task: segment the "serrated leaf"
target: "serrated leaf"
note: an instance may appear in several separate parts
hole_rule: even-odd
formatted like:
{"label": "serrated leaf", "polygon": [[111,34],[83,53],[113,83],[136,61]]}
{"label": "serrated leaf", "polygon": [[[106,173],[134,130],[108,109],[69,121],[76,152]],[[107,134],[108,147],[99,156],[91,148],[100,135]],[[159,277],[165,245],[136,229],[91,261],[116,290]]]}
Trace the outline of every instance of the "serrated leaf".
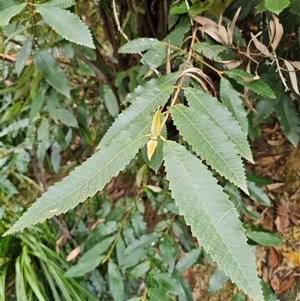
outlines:
{"label": "serrated leaf", "polygon": [[2,11],[0,11],[0,27],[2,27],[8,25],[11,19],[12,18],[22,11],[26,6],[26,3],[22,3],[24,4],[10,6],[9,8],[5,9]]}
{"label": "serrated leaf", "polygon": [[140,248],[143,248],[151,246],[154,242],[155,244],[159,237],[159,234],[155,233],[150,233],[152,234],[146,234],[142,236],[138,239],[129,244],[125,250],[125,255],[130,254],[130,253],[135,251]]}
{"label": "serrated leaf", "polygon": [[142,56],[141,63],[149,65],[149,66],[151,69],[155,69],[161,65],[163,61],[166,57],[166,46],[164,43],[160,43],[155,46],[156,47],[153,46]]}
{"label": "serrated leaf", "polygon": [[17,74],[20,75],[22,71],[25,66],[27,61],[30,56],[31,51],[32,47],[32,38],[28,38],[23,44],[22,48],[21,49],[17,55],[17,59],[15,67]]}
{"label": "serrated leaf", "polygon": [[194,44],[193,49],[200,54],[211,60],[217,61],[222,60],[220,53],[221,53],[227,49],[224,46],[220,45],[211,45],[205,42],[198,42]]}
{"label": "serrated leaf", "polygon": [[184,292],[180,284],[177,279],[171,277],[170,274],[166,273],[162,272],[164,273],[158,273],[153,276],[153,277],[165,291],[170,292],[176,295],[181,296],[179,295],[184,295]]}
{"label": "serrated leaf", "polygon": [[167,43],[169,43],[174,46],[178,46],[181,44],[185,37],[185,34],[190,30],[191,26],[190,19],[188,18],[183,18],[185,17],[181,18],[179,23],[176,27],[164,40]]}
{"label": "serrated leaf", "polygon": [[115,301],[123,301],[124,299],[124,285],[122,277],[120,272],[116,264],[111,260],[110,260],[108,264],[108,277],[110,289],[112,295]]}
{"label": "serrated leaf", "polygon": [[68,11],[58,7],[54,7],[47,4],[37,4],[36,7],[37,12],[41,14],[50,27],[65,39],[76,44],[85,46],[91,48],[95,48],[91,34],[88,28],[81,20],[78,16]]}
{"label": "serrated leaf", "polygon": [[28,118],[24,118],[24,119],[19,120],[15,122],[4,128],[3,129],[0,133],[0,137],[4,137],[6,135],[10,133],[18,130],[21,129],[27,128],[29,124],[29,120]]}
{"label": "serrated leaf", "polygon": [[265,232],[261,231],[249,231],[244,234],[247,236],[247,237],[256,242],[260,245],[265,246],[276,246],[282,244],[283,240],[282,238],[278,236],[274,233]]}
{"label": "serrated leaf", "polygon": [[[186,140],[197,154],[223,176],[228,179],[247,193],[248,193],[246,179],[242,162],[240,157],[236,153],[234,146],[223,131],[212,121],[206,116],[191,107],[186,107],[181,104],[171,107],[171,115],[176,126],[185,141]],[[188,102],[189,100],[189,96],[187,96]]]}
{"label": "serrated leaf", "polygon": [[265,7],[270,11],[277,14],[281,13],[285,8],[289,6],[290,2],[290,0],[265,0]]}
{"label": "serrated leaf", "polygon": [[247,140],[245,134],[241,129],[237,121],[233,117],[230,113],[217,99],[198,89],[188,88],[184,91],[186,96],[189,104],[202,114],[208,116],[213,123],[217,126],[228,136],[230,141],[235,145],[235,148],[240,155],[245,158],[251,162],[253,162],[252,154]]}
{"label": "serrated leaf", "polygon": [[34,57],[34,62],[37,69],[44,75],[47,82],[55,89],[59,92],[66,96],[68,98],[70,98],[70,93],[68,83],[68,81],[64,73],[60,67],[59,66],[57,62],[49,53],[45,51],[42,51],[37,53]]}
{"label": "serrated leaf", "polygon": [[220,89],[220,97],[223,103],[235,118],[237,120],[245,134],[248,134],[248,125],[247,114],[244,108],[243,102],[239,94],[232,86],[229,81],[223,77],[221,78]]}
{"label": "serrated leaf", "polygon": [[53,186],[37,200],[5,234],[6,235],[19,231],[30,225],[35,224],[53,216],[66,212],[81,202],[85,201],[89,197],[94,195],[97,191],[101,190],[110,179],[115,176],[132,160],[136,153],[146,142],[145,134],[151,122],[151,118],[149,117],[140,122],[132,124],[126,131],[120,132],[110,144],[102,148],[96,153],[73,171],[62,181]]}
{"label": "serrated leaf", "polygon": [[276,111],[280,124],[281,127],[284,133],[290,142],[291,142],[296,148],[299,140],[300,124],[300,123],[298,114],[294,104],[291,98],[284,93],[283,93],[277,103],[276,107]]}
{"label": "serrated leaf", "polygon": [[121,53],[128,53],[130,54],[142,52],[148,50],[153,47],[155,47],[160,44],[162,43],[156,39],[152,38],[139,38],[132,41],[127,42],[127,43],[120,47],[118,52]]}
{"label": "serrated leaf", "polygon": [[232,69],[225,72],[226,75],[233,79],[239,84],[246,87],[250,90],[264,97],[273,99],[277,97],[275,95],[272,90],[266,83],[259,79],[254,79],[254,76],[241,69]]}
{"label": "serrated leaf", "polygon": [[68,8],[76,4],[75,3],[73,0],[51,0],[46,3],[50,6],[53,6],[63,8]]}
{"label": "serrated leaf", "polygon": [[179,208],[180,214],[184,216],[187,224],[191,226],[192,233],[198,240],[200,245],[204,247],[206,251],[224,272],[248,295],[255,300],[263,300],[262,294],[252,252],[250,246],[246,243],[246,239],[238,214],[229,200],[227,195],[223,192],[221,187],[217,185],[217,181],[200,161],[182,146],[172,141],[166,141],[164,145],[164,155],[166,172],[172,196],[175,200],[176,204]]}
{"label": "serrated leaf", "polygon": [[[159,78],[153,79],[148,82],[142,86],[138,86],[132,94],[132,97],[135,98],[133,103],[126,109],[122,111],[108,130],[100,142],[100,146],[107,144],[110,140],[114,138],[117,133],[125,128],[132,123],[142,120],[151,113],[155,111],[159,107],[163,105],[167,102],[172,91],[175,83],[178,77],[178,73],[173,73],[168,75],[162,76]],[[148,133],[146,134],[150,134],[150,127]]]}

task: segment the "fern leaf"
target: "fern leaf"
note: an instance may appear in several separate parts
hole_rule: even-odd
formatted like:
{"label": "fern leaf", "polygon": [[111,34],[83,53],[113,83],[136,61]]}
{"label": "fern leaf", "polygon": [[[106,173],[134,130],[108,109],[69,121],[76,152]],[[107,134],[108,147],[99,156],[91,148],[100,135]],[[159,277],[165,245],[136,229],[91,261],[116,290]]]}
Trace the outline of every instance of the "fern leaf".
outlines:
{"label": "fern leaf", "polygon": [[279,121],[282,129],[284,133],[290,142],[291,142],[296,148],[299,141],[300,126],[299,117],[297,111],[293,102],[290,97],[289,98],[285,92],[283,92],[276,106],[276,110]]}
{"label": "fern leaf", "polygon": [[163,105],[167,102],[170,95],[174,87],[173,87],[178,77],[178,73],[173,73],[168,75],[153,79],[148,82],[143,86],[138,86],[132,94],[132,97],[135,98],[134,102],[117,117],[115,121],[105,134],[100,143],[100,146],[107,144],[110,140],[114,138],[116,134],[125,128],[130,124],[143,119],[146,116],[155,111],[158,107]]}
{"label": "fern leaf", "polygon": [[276,14],[277,14],[281,13],[284,9],[290,5],[290,0],[265,0],[265,7],[270,11]]}
{"label": "fern leaf", "polygon": [[139,38],[132,41],[130,41],[119,48],[119,53],[127,53],[129,54],[142,52],[148,50],[153,47],[155,48],[158,45],[162,43],[156,39],[152,38]]}
{"label": "fern leaf", "polygon": [[68,11],[69,10],[61,9],[60,7],[50,6],[48,2],[44,4],[37,4],[36,7],[37,12],[41,14],[50,27],[60,35],[67,40],[79,45],[82,45],[91,48],[95,48],[91,34],[89,30],[85,24],[81,20],[78,16]]}
{"label": "fern leaf", "polygon": [[64,213],[89,197],[94,195],[97,191],[101,190],[108,181],[119,173],[134,157],[137,152],[146,141],[145,134],[149,132],[151,121],[151,115],[146,118],[140,122],[130,125],[126,131],[120,132],[110,144],[105,146],[67,176],[63,181],[56,184],[52,187],[38,199],[4,235],[7,235],[39,222],[58,214]]}
{"label": "fern leaf", "polygon": [[182,105],[171,106],[171,112],[173,120],[180,133],[183,137],[193,148],[195,152],[218,172],[223,176],[239,187],[248,194],[247,184],[241,158],[237,155],[233,145],[228,138],[207,116],[203,115],[192,108],[186,107]]}
{"label": "fern leaf", "polygon": [[235,148],[240,155],[245,158],[251,162],[253,162],[252,154],[247,140],[245,134],[241,129],[237,121],[233,117],[227,109],[213,97],[204,92],[197,89],[192,88],[188,88],[185,90],[185,94],[190,105],[192,106],[203,115],[208,116],[214,123],[217,126],[228,136],[230,141],[235,144]]}
{"label": "fern leaf", "polygon": [[232,86],[228,80],[227,80],[223,77],[222,79],[221,77],[220,90],[220,95],[222,102],[227,108],[238,122],[240,125],[245,134],[248,134],[248,124],[247,115],[243,105],[243,102],[239,94]]}
{"label": "fern leaf", "polygon": [[233,79],[239,84],[246,87],[250,90],[264,97],[273,99],[276,97],[274,93],[270,87],[263,81],[259,79],[255,80],[253,75],[243,70],[239,69],[232,69],[225,72],[229,77]]}
{"label": "fern leaf", "polygon": [[254,259],[250,246],[246,243],[246,239],[238,214],[224,192],[221,187],[217,185],[217,181],[200,161],[182,146],[172,141],[167,141],[164,145],[164,154],[165,166],[172,196],[179,208],[180,214],[184,215],[187,223],[191,226],[192,232],[198,239],[200,243],[211,256],[213,260],[217,262],[219,267],[247,294],[255,300],[263,300],[261,289],[255,266]]}

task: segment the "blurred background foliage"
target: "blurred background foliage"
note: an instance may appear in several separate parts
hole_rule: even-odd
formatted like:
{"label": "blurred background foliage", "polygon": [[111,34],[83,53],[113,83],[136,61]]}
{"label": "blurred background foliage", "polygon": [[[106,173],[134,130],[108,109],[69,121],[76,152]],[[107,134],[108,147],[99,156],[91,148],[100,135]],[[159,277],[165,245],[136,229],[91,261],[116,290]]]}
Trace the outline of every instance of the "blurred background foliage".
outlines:
{"label": "blurred background foliage", "polygon": [[[96,147],[118,113],[130,103],[124,101],[127,95],[151,76],[151,70],[140,63],[140,55],[119,54],[118,50],[126,41],[141,37],[150,37],[162,40],[180,23],[189,22],[187,4],[191,6],[190,15],[201,14],[216,22],[222,13],[225,23],[231,21],[240,6],[241,10],[236,26],[242,32],[236,32],[234,39],[240,38],[239,47],[227,47],[222,50],[223,59],[241,61],[241,69],[260,76],[272,89],[276,96],[276,101],[258,95],[235,83],[236,89],[244,95],[250,125],[249,134],[252,142],[261,137],[261,122],[271,123],[278,117],[283,131],[293,145],[297,145],[299,137],[299,96],[297,92],[300,64],[300,8],[296,1],[288,1],[290,5],[276,13],[267,1],[251,0],[246,2],[241,0],[175,1],[168,0],[154,1],[131,0],[127,1],[87,1],[77,0],[75,5],[69,5],[70,1],[61,1],[61,5],[79,16],[90,28],[96,48],[91,49],[68,42],[49,28],[42,18],[28,2],[26,9],[0,30],[1,47],[0,116],[0,234],[4,233],[26,208],[51,185],[60,180],[95,151]],[[22,233],[0,238],[0,300],[141,300],[193,300],[189,279],[185,272],[196,263],[207,262],[214,266],[210,259],[192,237],[169,194],[162,169],[156,174],[147,166],[145,151],[128,166],[118,179],[113,179],[106,189],[64,215],[28,229]],[[251,35],[263,31],[258,41],[269,46],[268,26],[274,11],[285,31],[276,50],[276,56],[292,62],[294,77],[289,76],[289,64],[279,77],[276,62],[253,46],[247,50]],[[254,221],[259,219],[261,212],[250,210],[241,192],[231,184],[223,182],[224,188],[241,214]],[[271,206],[270,200],[261,187],[270,182],[249,174],[250,197],[264,207]],[[215,272],[211,278],[209,294],[215,295],[229,279]],[[230,286],[222,300],[247,300],[235,287]],[[186,33],[186,39],[180,46],[182,51],[171,67],[176,69],[185,55],[190,33]],[[0,11],[24,2],[15,0],[0,0]],[[200,66],[218,86],[219,79],[212,69],[198,62]],[[204,52],[202,54],[210,65],[218,69],[221,65]],[[208,35],[203,35],[204,41],[213,47],[221,45]],[[270,236],[269,246],[280,243],[277,236]],[[252,243],[264,244],[264,238],[251,239]],[[250,222],[244,224],[248,231],[256,227]],[[32,54],[37,50],[42,51],[33,61]],[[45,63],[52,66],[52,73],[45,67]],[[274,296],[267,300],[277,300]]]}

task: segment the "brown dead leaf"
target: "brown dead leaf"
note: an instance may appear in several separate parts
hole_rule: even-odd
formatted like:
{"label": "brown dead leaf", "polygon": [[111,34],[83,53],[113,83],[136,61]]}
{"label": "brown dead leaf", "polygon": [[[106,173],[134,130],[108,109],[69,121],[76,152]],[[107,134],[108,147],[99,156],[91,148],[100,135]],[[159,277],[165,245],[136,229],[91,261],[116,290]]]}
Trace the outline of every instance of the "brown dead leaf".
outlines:
{"label": "brown dead leaf", "polygon": [[258,41],[257,36],[258,36],[262,33],[261,32],[256,35],[252,35],[254,34],[250,32],[251,37],[253,42],[255,46],[260,52],[266,56],[271,58],[273,57],[271,53],[270,53],[268,49],[265,45]]}
{"label": "brown dead leaf", "polygon": [[273,16],[273,20],[270,21],[271,37],[270,36],[271,46],[273,50],[274,51],[275,51],[282,37],[283,33],[283,27],[278,18],[274,15],[271,16]]}
{"label": "brown dead leaf", "polygon": [[295,92],[299,95],[300,95],[299,93],[298,82],[296,75],[296,73],[294,67],[291,63],[290,61],[283,59],[285,60],[283,60],[289,72],[289,75],[292,86]]}
{"label": "brown dead leaf", "polygon": [[277,271],[274,271],[273,276],[270,282],[270,284],[275,293],[275,294],[279,295],[284,293],[291,288],[294,283],[295,283],[295,276],[293,271],[289,273],[285,267],[277,267],[279,268],[275,270]]}
{"label": "brown dead leaf", "polygon": [[269,247],[268,265],[271,268],[276,268],[282,260],[282,257],[278,251],[273,247]]}
{"label": "brown dead leaf", "polygon": [[239,7],[239,8],[234,15],[234,16],[227,29],[228,35],[228,41],[229,45],[232,45],[233,36],[234,28],[236,22],[238,18],[239,14],[241,10],[241,7]]}
{"label": "brown dead leaf", "polygon": [[296,267],[300,267],[300,253],[295,251],[292,251],[288,252],[282,252],[282,255],[291,263]]}
{"label": "brown dead leaf", "polygon": [[272,165],[273,164],[283,156],[281,155],[275,155],[273,156],[266,156],[258,158],[255,160],[255,164],[259,165],[264,166]]}
{"label": "brown dead leaf", "polygon": [[69,262],[74,259],[79,255],[80,251],[80,246],[78,246],[75,248],[67,255],[66,260],[68,262]]}
{"label": "brown dead leaf", "polygon": [[286,207],[282,205],[279,205],[277,209],[277,213],[278,215],[274,222],[278,231],[281,232],[282,232],[290,226],[290,224],[289,215]]}

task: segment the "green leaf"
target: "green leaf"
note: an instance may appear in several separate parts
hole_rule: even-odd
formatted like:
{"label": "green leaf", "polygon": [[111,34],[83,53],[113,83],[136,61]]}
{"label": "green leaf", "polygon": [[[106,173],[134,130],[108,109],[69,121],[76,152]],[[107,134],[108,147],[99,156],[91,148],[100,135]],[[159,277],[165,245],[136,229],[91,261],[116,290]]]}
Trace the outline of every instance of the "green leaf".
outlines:
{"label": "green leaf", "polygon": [[73,0],[51,0],[47,2],[47,5],[52,6],[63,8],[68,8],[76,4],[75,3]]}
{"label": "green leaf", "polygon": [[243,70],[239,69],[232,69],[227,71],[226,70],[225,74],[232,78],[239,84],[246,87],[257,94],[267,98],[273,98],[271,99],[277,98],[272,90],[266,83],[259,79],[257,80],[253,80],[254,76],[251,74]]}
{"label": "green leaf", "polygon": [[101,190],[110,179],[118,174],[134,157],[136,153],[146,142],[145,135],[151,121],[149,117],[140,122],[130,125],[127,130],[120,132],[110,144],[101,148],[100,150],[73,171],[62,181],[49,188],[32,206],[28,211],[24,213],[21,217],[5,234],[6,235],[21,230],[30,225],[35,224],[53,216],[63,213],[74,207],[81,202],[85,201],[87,197],[92,196],[99,190]]}
{"label": "green leaf", "polygon": [[43,118],[37,131],[37,137],[39,141],[45,141],[49,140],[49,133],[50,125],[48,119],[44,118]]}
{"label": "green leaf", "polygon": [[26,64],[27,61],[30,56],[30,52],[31,53],[33,39],[32,38],[28,38],[23,44],[22,48],[21,49],[17,55],[17,59],[15,67],[17,74],[20,76],[21,73]]}
{"label": "green leaf", "polygon": [[[135,90],[132,96],[134,99],[133,103],[118,116],[115,121],[105,134],[100,143],[100,146],[106,145],[110,140],[114,139],[116,134],[120,131],[124,129],[129,125],[136,122],[142,120],[151,113],[155,111],[158,107],[164,105],[168,100],[170,95],[173,90],[173,86],[178,78],[178,73],[173,73],[148,81],[144,86],[138,86]],[[147,134],[150,134],[150,126],[149,131]]]}
{"label": "green leaf", "polygon": [[151,69],[155,69],[161,65],[166,56],[166,46],[164,43],[160,43],[154,47],[152,47],[142,56],[141,63],[146,64],[148,64]]}
{"label": "green leaf", "polygon": [[238,122],[245,134],[248,134],[248,125],[247,114],[244,108],[243,102],[239,94],[232,86],[229,81],[223,77],[221,78],[220,89],[220,95],[222,102],[227,108]]}
{"label": "green leaf", "polygon": [[271,204],[271,202],[269,198],[265,192],[258,186],[253,182],[252,181],[248,181],[248,183],[249,195],[252,200],[262,205],[266,206],[270,206]]}
{"label": "green leaf", "polygon": [[245,134],[241,129],[237,121],[233,117],[227,109],[216,99],[206,93],[194,88],[188,88],[184,91],[186,96],[189,104],[202,114],[208,116],[220,130],[224,132],[228,136],[230,141],[235,145],[235,148],[240,155],[245,158],[251,162],[253,162],[252,154],[247,140]]}
{"label": "green leaf", "polygon": [[299,116],[295,107],[295,105],[290,97],[285,93],[280,95],[282,96],[278,101],[276,106],[276,110],[280,125],[284,133],[290,142],[291,142],[296,148],[299,140],[300,125]]}
{"label": "green leaf", "polygon": [[64,73],[60,67],[59,66],[57,62],[48,52],[44,51],[39,51],[34,57],[34,62],[37,69],[44,75],[47,82],[54,88],[59,92],[66,96],[68,98],[70,98],[70,93],[67,79]]}
{"label": "green leaf", "polygon": [[234,146],[229,140],[225,133],[216,126],[214,122],[207,117],[191,107],[186,107],[181,104],[171,107],[171,115],[176,126],[183,138],[185,140],[192,146],[194,151],[204,160],[223,176],[228,179],[247,193],[248,192],[245,174],[241,158],[236,153]]}
{"label": "green leaf", "polygon": [[38,115],[43,105],[43,100],[44,102],[43,96],[41,92],[42,91],[38,91],[35,96],[30,106],[29,119],[30,122],[32,122]]}
{"label": "green leaf", "polygon": [[111,88],[106,85],[104,85],[103,88],[103,95],[104,103],[109,113],[112,117],[117,117],[117,116],[119,113],[119,105],[116,97],[114,93]]}
{"label": "green leaf", "polygon": [[16,131],[20,129],[24,129],[24,128],[28,127],[29,123],[29,119],[28,118],[24,118],[24,119],[19,120],[15,122],[4,128],[3,129],[0,133],[0,137],[3,137],[8,134],[12,132]]}
{"label": "green leaf", "polygon": [[239,216],[221,187],[217,185],[217,181],[200,161],[182,146],[172,141],[166,141],[164,145],[164,152],[165,166],[172,196],[175,200],[176,204],[179,208],[180,214],[184,216],[187,224],[191,226],[192,233],[198,240],[200,245],[204,247],[206,251],[224,272],[247,294],[255,300],[263,300],[262,294],[251,249],[247,243],[241,223],[239,220]]}
{"label": "green leaf", "polygon": [[300,2],[297,0],[291,0],[290,3],[290,8],[291,12],[299,17],[300,17]]}
{"label": "green leaf", "polygon": [[192,249],[192,250],[184,254],[184,255],[177,263],[175,269],[176,267],[176,270],[182,273],[183,272],[196,263],[200,255],[201,251],[198,249]]}
{"label": "green leaf", "polygon": [[149,301],[172,301],[174,300],[171,296],[167,295],[165,290],[163,289],[153,288],[151,288],[147,290],[147,294],[149,299]]}
{"label": "green leaf", "polygon": [[205,42],[198,42],[194,44],[193,49],[200,54],[211,60],[217,61],[222,60],[220,53],[221,53],[227,49],[224,46],[220,45],[211,45]]}
{"label": "green leaf", "polygon": [[225,284],[229,279],[228,278],[222,270],[220,270],[217,268],[213,273],[209,281],[207,290],[210,295],[214,294],[220,290]]}
{"label": "green leaf", "polygon": [[275,234],[276,233],[272,233],[260,231],[249,231],[244,234],[248,237],[248,238],[254,241],[260,245],[265,246],[275,246],[279,245],[283,243],[283,239]]}
{"label": "green leaf", "polygon": [[270,11],[276,14],[278,14],[282,12],[285,8],[289,6],[290,2],[290,0],[265,0],[265,7]]}
{"label": "green leaf", "polygon": [[124,285],[122,277],[120,272],[116,264],[111,260],[110,260],[108,264],[108,275],[110,290],[114,300],[117,301],[123,301],[124,297]]}
{"label": "green leaf", "polygon": [[65,109],[56,109],[57,114],[57,118],[64,124],[71,127],[75,127],[78,128],[78,124],[76,119],[70,111]]}
{"label": "green leaf", "polygon": [[61,155],[60,153],[61,149],[60,145],[56,142],[55,141],[51,148],[51,158],[50,156],[52,166],[55,173],[57,173],[59,169],[61,161]]}
{"label": "green leaf", "polygon": [[143,248],[151,246],[154,242],[155,244],[159,237],[159,234],[155,233],[150,233],[152,234],[146,234],[142,236],[141,237],[130,244],[129,244],[125,250],[125,255],[129,254],[134,251],[140,248]]}
{"label": "green leaf", "polygon": [[147,260],[146,262],[141,262],[143,263],[139,264],[133,268],[130,272],[130,277],[133,279],[138,279],[146,274],[150,269],[150,264]]}
{"label": "green leaf", "polygon": [[150,48],[158,46],[158,45],[162,43],[156,39],[152,38],[139,38],[132,41],[127,42],[127,43],[120,47],[118,52],[121,53],[129,53],[129,54],[142,52],[150,49]]}
{"label": "green leaf", "polygon": [[187,18],[182,17],[184,18],[181,18],[178,24],[174,30],[164,39],[165,42],[174,46],[179,46],[182,42],[184,39],[186,34],[190,29],[191,27],[190,18],[186,17]]}
{"label": "green leaf", "polygon": [[276,102],[274,99],[266,98],[260,98],[258,101],[256,106],[255,107],[255,112],[253,112],[253,125],[255,126],[259,124],[273,112],[275,108]]}
{"label": "green leaf", "polygon": [[54,7],[46,3],[44,4],[37,4],[36,7],[37,12],[41,14],[50,27],[65,39],[76,44],[85,46],[91,48],[95,48],[90,31],[89,30],[86,25],[82,22],[78,16],[68,11],[58,7]]}
{"label": "green leaf", "polygon": [[184,292],[179,282],[175,279],[170,276],[170,274],[166,273],[157,273],[159,274],[155,274],[153,278],[156,280],[159,285],[167,291],[172,293],[176,295],[184,295]]}
{"label": "green leaf", "polygon": [[8,25],[10,20],[15,16],[21,12],[26,6],[26,3],[25,3],[18,5],[14,5],[2,11],[0,11],[0,27],[2,27]]}
{"label": "green leaf", "polygon": [[82,261],[78,262],[75,266],[73,266],[67,270],[67,271],[64,275],[64,277],[79,277],[84,275],[89,272],[90,272],[96,268],[101,262],[105,257],[104,255],[99,255],[98,257],[94,257],[87,261]]}

